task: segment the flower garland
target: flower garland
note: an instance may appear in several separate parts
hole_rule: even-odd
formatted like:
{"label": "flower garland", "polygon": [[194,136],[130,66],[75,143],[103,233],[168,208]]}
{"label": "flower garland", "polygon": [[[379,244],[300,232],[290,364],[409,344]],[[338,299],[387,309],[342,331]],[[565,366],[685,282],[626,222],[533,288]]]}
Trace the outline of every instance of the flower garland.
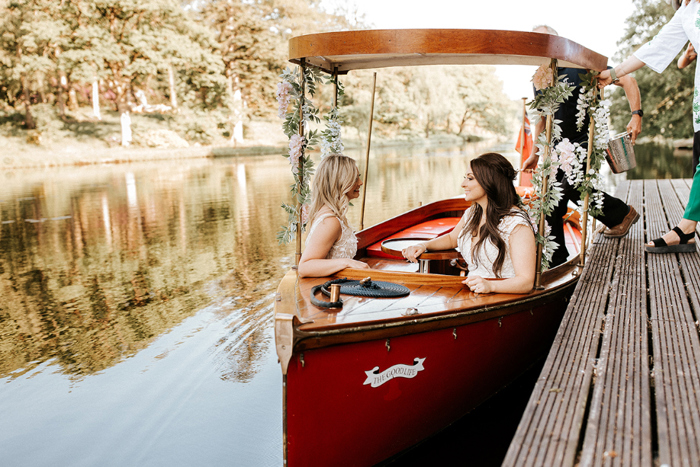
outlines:
{"label": "flower garland", "polygon": [[[602,179],[599,172],[605,157],[605,153],[610,137],[610,131],[608,126],[610,101],[606,99],[599,99],[599,95],[596,78],[599,73],[595,71],[591,71],[582,77],[581,91],[577,101],[577,129],[581,131],[587,115],[594,120],[594,142],[590,157],[590,168],[586,174],[586,162],[588,155],[585,147],[575,144],[576,157],[572,161],[572,170],[567,173],[567,178],[570,184],[576,188],[581,194],[582,200],[587,193],[590,197],[588,212],[594,216],[601,214],[603,205]],[[579,210],[583,211],[583,201],[579,201]]]}
{"label": "flower garland", "polygon": [[[588,152],[585,146],[561,138],[560,120],[553,120],[551,142],[547,142],[546,135],[540,134],[536,145],[539,156],[545,153],[545,149],[549,144],[551,157],[540,165],[533,175],[532,183],[535,188],[535,197],[528,209],[531,218],[538,219],[542,216],[548,217],[561,199],[562,192],[561,184],[556,181],[557,170],[561,169],[565,174],[568,182],[580,192],[582,200],[586,194],[590,194],[588,212],[594,216],[602,213],[603,194],[600,188],[602,183],[599,173],[609,140],[609,130],[608,125],[610,100],[599,100],[596,77],[599,72],[591,71],[581,77],[583,82],[577,101],[577,129],[581,131],[587,115],[594,120],[594,143],[590,158],[590,166],[586,174],[586,164]],[[554,115],[560,104],[573,95],[574,87],[561,77],[555,82],[550,68],[543,65],[537,70],[532,81],[539,93],[530,104],[536,119]],[[547,225],[543,236],[536,232],[537,242],[543,244],[543,270],[548,267],[554,249],[558,246],[549,235],[549,230]],[[549,188],[546,195],[542,196],[543,182],[546,178],[549,182]],[[583,211],[583,201],[578,201],[579,211]]]}
{"label": "flower garland", "polygon": [[[531,219],[540,219],[549,216],[562,198],[562,192],[561,183],[556,180],[556,174],[562,163],[562,158],[557,151],[556,143],[561,140],[561,132],[560,121],[552,119],[561,103],[573,95],[574,86],[569,85],[568,81],[559,76],[555,81],[552,67],[542,65],[536,72],[532,80],[536,90],[540,91],[530,103],[530,108],[533,112],[535,122],[542,118],[552,115],[551,141],[547,141],[547,136],[543,131],[536,142],[537,154],[542,156],[549,147],[550,157],[543,161],[533,173],[532,182],[534,189],[534,195],[527,207],[528,213]],[[534,225],[537,243],[542,245],[543,251],[541,267],[543,271],[548,268],[553,254],[558,245],[550,234],[550,226],[545,222],[544,232],[539,232],[539,224]],[[546,179],[548,188],[544,194],[544,183]],[[561,149],[569,147],[565,145]]]}
{"label": "flower garland", "polygon": [[283,130],[289,139],[289,152],[283,156],[289,159],[294,180],[291,189],[292,196],[296,203],[291,204],[283,203],[282,208],[288,213],[288,221],[277,234],[277,239],[280,244],[289,243],[295,236],[300,213],[301,215],[301,231],[303,231],[308,220],[304,214],[308,212],[308,204],[310,200],[310,177],[313,173],[313,164],[310,157],[305,154],[318,142],[317,130],[309,130],[309,122],[320,122],[318,111],[314,106],[311,100],[306,98],[306,92],[312,97],[316,91],[316,83],[321,80],[320,73],[316,68],[310,67],[302,68],[298,67],[293,70],[286,68],[280,76],[282,80],[278,85],[276,94],[279,106],[278,111],[278,116],[284,119]]}
{"label": "flower garland", "polygon": [[[293,70],[286,68],[280,76],[282,80],[277,86],[278,116],[284,119],[282,127],[289,140],[289,152],[283,156],[289,159],[295,183],[291,187],[292,198],[296,200],[296,206],[285,203],[281,205],[288,215],[288,221],[277,234],[279,244],[289,243],[297,234],[297,223],[301,212],[301,231],[303,232],[308,221],[309,204],[311,197],[310,178],[314,171],[314,167],[310,157],[306,155],[320,140],[322,145],[322,158],[329,154],[342,152],[344,148],[341,137],[342,121],[337,108],[333,107],[325,117],[326,129],[320,133],[309,128],[311,122],[319,123],[318,110],[305,95],[307,91],[312,98],[316,92],[316,84],[322,81],[320,70],[310,65],[303,69],[303,77],[300,66]],[[339,98],[344,94],[344,89],[337,80],[337,77],[331,77],[324,82],[337,84]]]}
{"label": "flower garland", "polygon": [[[336,106],[333,106],[329,112],[324,118],[326,121],[326,129],[321,134],[321,158],[331,154],[340,154],[344,149],[344,145],[341,136],[342,125],[343,121]],[[344,95],[344,87],[336,77],[331,77],[325,82],[328,84],[334,84],[337,89],[337,100],[339,101]]]}

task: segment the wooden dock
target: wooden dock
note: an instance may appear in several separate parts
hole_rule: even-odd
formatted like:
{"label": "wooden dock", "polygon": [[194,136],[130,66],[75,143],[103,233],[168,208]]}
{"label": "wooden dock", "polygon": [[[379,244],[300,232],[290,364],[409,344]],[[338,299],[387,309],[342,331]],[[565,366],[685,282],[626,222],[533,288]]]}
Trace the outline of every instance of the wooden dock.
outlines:
{"label": "wooden dock", "polygon": [[654,255],[644,253],[644,241],[661,236],[681,220],[690,190],[691,180],[646,180],[626,182],[618,188],[617,195],[636,208],[642,216],[624,239],[609,239],[598,234],[546,362],[504,461],[504,466],[700,466],[700,343],[697,320],[700,313],[700,253]]}

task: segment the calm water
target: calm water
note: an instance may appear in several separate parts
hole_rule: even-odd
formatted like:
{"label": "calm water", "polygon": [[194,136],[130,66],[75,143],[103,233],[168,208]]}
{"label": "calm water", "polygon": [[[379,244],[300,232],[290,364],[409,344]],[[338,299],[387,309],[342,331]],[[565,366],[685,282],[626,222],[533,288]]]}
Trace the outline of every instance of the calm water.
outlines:
{"label": "calm water", "polygon": [[[279,280],[293,262],[293,247],[279,246],[274,237],[285,216],[279,205],[288,200],[289,166],[280,156],[56,169],[41,171],[0,171],[0,451],[3,465],[33,466],[154,465],[282,465],[281,377],[272,336],[272,296]],[[472,146],[376,150],[370,162],[365,226],[424,203],[461,193],[460,184],[467,160],[487,150],[500,150],[516,161],[509,147]],[[527,387],[474,414],[488,420],[509,401],[510,427],[496,427],[486,435],[499,438],[484,463],[499,463],[527,399]],[[689,177],[690,160],[663,147],[637,147],[638,161],[647,157],[651,168],[632,177]],[[417,450],[412,460],[469,452],[463,441],[475,424],[466,423]],[[359,204],[350,210],[351,223],[359,225]],[[621,177],[607,177],[610,190]],[[673,172],[685,160],[687,172]],[[411,465],[405,458],[397,464]]]}

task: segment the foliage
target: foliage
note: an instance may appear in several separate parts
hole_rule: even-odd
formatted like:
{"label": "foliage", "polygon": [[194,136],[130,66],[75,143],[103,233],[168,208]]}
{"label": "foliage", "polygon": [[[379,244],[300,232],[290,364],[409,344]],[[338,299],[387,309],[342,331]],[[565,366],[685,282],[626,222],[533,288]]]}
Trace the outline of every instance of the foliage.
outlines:
{"label": "foliage", "polygon": [[[528,213],[531,219],[539,221],[550,215],[561,199],[562,195],[561,185],[555,178],[560,165],[559,161],[552,156],[555,152],[554,148],[561,137],[560,121],[552,119],[561,103],[572,96],[573,87],[560,76],[554,81],[552,68],[544,65],[536,71],[537,81],[546,87],[541,88],[529,105],[535,122],[542,118],[552,117],[550,140],[545,132],[541,133],[536,144],[538,155],[545,155],[541,163],[533,173],[532,183],[534,188],[534,196],[528,207]],[[537,224],[536,229],[536,242],[542,245],[543,252],[542,261],[540,267],[542,271],[547,269],[553,253],[558,246],[548,231],[548,226],[542,231]]]}
{"label": "foliage", "polygon": [[[91,105],[93,81],[98,83],[100,100],[115,110],[132,109],[138,91],[148,97],[148,103],[169,105],[174,96],[183,115],[196,116],[196,122],[173,117],[163,119],[192,141],[207,142],[227,132],[233,119],[267,118],[274,114],[274,83],[286,64],[288,38],[302,34],[364,27],[363,19],[341,2],[320,3],[313,0],[76,0],[2,0],[0,8],[0,103],[9,105],[8,115],[23,112],[24,122],[11,118],[12,131],[36,127],[32,109],[39,104],[56,108],[54,112],[39,111],[56,118],[55,127],[77,128],[70,120],[80,106]],[[439,133],[456,134],[466,138],[509,134],[517,111],[517,105],[507,99],[492,67],[424,67],[382,70],[379,74],[375,110],[374,130],[379,136],[412,138]],[[318,107],[315,117],[329,116],[328,131],[339,137],[338,121],[360,133],[367,131],[372,84],[363,71],[342,77],[349,90],[341,97],[342,112],[331,113],[331,85],[318,90]],[[330,134],[318,135],[328,142]],[[171,85],[169,78],[171,70],[175,82]],[[241,101],[233,99],[240,90]]]}
{"label": "foliage", "polygon": [[[502,83],[495,77],[495,68],[486,66],[433,66],[429,67],[412,67],[382,70],[378,73],[374,120],[376,134],[390,136],[398,134],[413,137],[444,133],[459,135],[466,139],[476,136],[501,136],[510,134],[518,108],[517,104],[509,100],[503,90]],[[349,91],[343,101],[342,115],[348,127],[354,127],[360,134],[367,130],[371,95],[371,79],[368,73],[359,71],[347,76],[344,81]]]}
{"label": "foliage", "polygon": [[230,0],[210,0],[201,8],[201,16],[205,24],[209,25],[216,33],[222,60],[231,95],[237,90],[241,89],[247,106],[254,115],[269,116],[271,107],[270,91],[277,79],[285,59],[282,49],[279,45],[280,39],[272,30],[266,19],[270,13],[270,7],[260,3],[252,3]]}
{"label": "foliage", "polygon": [[[661,75],[645,66],[634,73],[640,89],[644,111],[643,136],[654,136],[659,135],[672,138],[688,138],[693,136],[693,129],[691,116],[694,84],[694,64],[683,70],[678,69],[674,61]],[[638,47],[652,39],[674,14],[673,8],[665,2],[650,0],[634,0],[635,10],[626,20],[627,28],[620,42],[621,50],[615,57],[619,63],[635,51]],[[630,117],[628,104],[622,92],[613,93],[611,113],[614,127],[621,129],[625,127]]]}
{"label": "foliage", "polygon": [[283,125],[284,132],[290,139],[290,151],[285,157],[289,158],[294,179],[291,189],[292,196],[296,203],[296,207],[285,203],[281,206],[288,213],[288,222],[277,234],[278,243],[288,243],[294,238],[295,234],[300,235],[306,224],[304,213],[311,197],[310,178],[313,173],[313,163],[307,152],[313,150],[313,145],[318,144],[318,132],[309,128],[310,122],[319,123],[318,111],[310,98],[316,94],[316,83],[323,81],[319,70],[313,67],[298,67],[293,70],[285,69],[281,77],[283,82],[291,84],[291,109],[286,113]]}

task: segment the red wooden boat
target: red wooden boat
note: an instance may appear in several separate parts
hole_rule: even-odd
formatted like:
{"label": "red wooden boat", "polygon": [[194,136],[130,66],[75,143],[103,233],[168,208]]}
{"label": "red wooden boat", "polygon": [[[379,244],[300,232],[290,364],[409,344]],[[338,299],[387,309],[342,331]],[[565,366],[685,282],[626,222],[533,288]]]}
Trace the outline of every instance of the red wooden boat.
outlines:
{"label": "red wooden boat", "polygon": [[[287,466],[373,465],[401,452],[451,424],[519,376],[549,348],[578,279],[581,230],[575,213],[566,223],[570,261],[541,275],[542,287],[525,294],[475,294],[462,284],[461,271],[450,262],[458,255],[455,251],[435,252],[423,256],[427,272],[417,272],[417,265],[405,262],[387,240],[398,238],[433,238],[451,230],[469,205],[460,197],[428,204],[359,232],[357,259],[369,263],[371,271],[347,269],[328,278],[299,278],[293,269],[280,282],[275,303],[275,331],[276,347],[284,376],[284,442]],[[290,41],[290,61],[311,63],[331,72],[402,65],[480,63],[542,64],[554,57],[567,65],[604,70],[608,59],[563,38],[544,34],[505,31],[443,30],[345,31],[298,37]],[[407,286],[411,294],[398,298],[370,298],[343,295],[343,308],[329,310],[312,305],[311,289],[334,278],[362,279],[368,276],[375,281],[385,281]]]}

